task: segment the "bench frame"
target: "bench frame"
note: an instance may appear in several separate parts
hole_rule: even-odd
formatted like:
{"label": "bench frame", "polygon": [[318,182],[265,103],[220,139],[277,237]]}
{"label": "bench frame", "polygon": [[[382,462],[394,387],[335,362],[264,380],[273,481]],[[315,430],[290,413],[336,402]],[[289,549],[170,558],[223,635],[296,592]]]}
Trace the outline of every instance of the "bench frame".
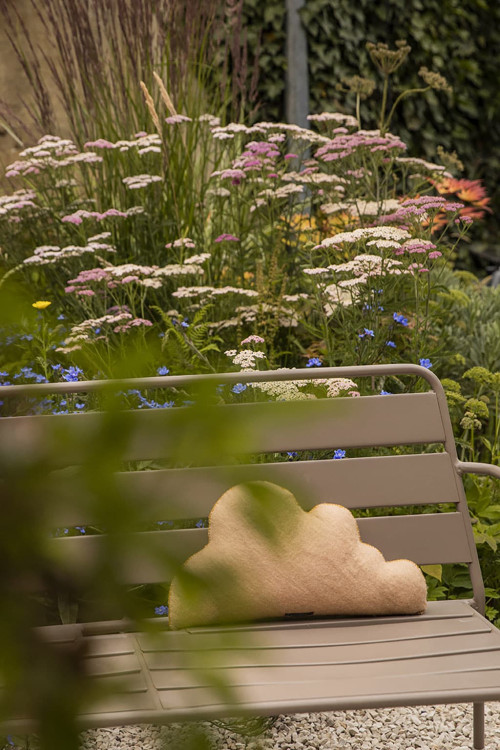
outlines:
{"label": "bench frame", "polygon": [[[219,374],[211,376],[179,376],[132,379],[115,382],[122,388],[167,388],[187,387],[203,382],[218,384],[254,383],[260,381],[314,380],[329,378],[348,378],[411,375],[425,379],[430,386],[435,397],[442,425],[444,450],[449,455],[456,475],[458,497],[456,507],[464,522],[464,528],[470,551],[468,563],[473,590],[473,599],[469,601],[461,600],[461,605],[469,607],[484,624],[485,600],[484,587],[461,477],[465,472],[500,478],[500,468],[486,464],[459,461],[445,394],[437,376],[425,368],[415,365],[375,365],[369,366],[232,373]],[[329,702],[328,697],[297,703],[290,699],[288,708],[279,702],[274,706],[260,706],[264,713],[290,712],[376,706],[413,705],[425,703],[420,695],[406,704],[391,700],[386,702],[383,695],[377,700],[361,696],[344,707],[339,700]],[[3,397],[42,394],[62,394],[98,391],[110,384],[106,380],[2,387]],[[130,623],[113,621],[69,626],[50,626],[50,636],[66,641],[81,637],[103,636],[107,633],[125,633],[131,628]],[[500,681],[497,688],[492,685],[471,689],[469,697],[474,706],[474,749],[484,749],[484,700],[500,700]],[[82,717],[82,726],[103,726],[147,720],[157,722],[162,720],[157,712],[129,711],[127,716],[118,712]],[[36,425],[38,433],[43,420],[66,419],[68,417],[8,417],[0,421],[0,439],[7,434],[10,427],[19,425],[25,437],[32,425]],[[223,707],[206,712],[202,710],[177,710],[172,713],[163,712],[166,721],[227,716]],[[457,698],[445,690],[441,695],[434,690],[430,702],[460,702],[466,698],[463,690]],[[284,631],[299,627],[297,623],[286,622],[270,626],[256,625],[252,631]],[[14,720],[10,726],[14,731],[31,726],[22,720]],[[359,626],[359,621],[345,619],[336,625],[354,628]],[[401,621],[405,618],[380,618],[380,624]],[[352,445],[376,445],[361,439]],[[443,537],[443,549],[447,544],[447,539]],[[381,400],[391,397],[369,397]],[[406,416],[401,413],[401,425]],[[419,443],[418,434],[415,440],[409,442]],[[255,706],[247,713],[255,713]]]}

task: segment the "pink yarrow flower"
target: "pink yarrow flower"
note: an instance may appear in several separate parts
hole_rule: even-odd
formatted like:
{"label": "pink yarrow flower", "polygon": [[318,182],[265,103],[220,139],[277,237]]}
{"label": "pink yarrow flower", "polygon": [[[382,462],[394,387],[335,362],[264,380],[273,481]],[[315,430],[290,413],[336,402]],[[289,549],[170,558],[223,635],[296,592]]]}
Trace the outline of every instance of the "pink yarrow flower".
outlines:
{"label": "pink yarrow flower", "polygon": [[252,334],[240,342],[243,346],[243,344],[254,343],[264,343],[265,339],[257,335]]}
{"label": "pink yarrow flower", "polygon": [[101,138],[94,141],[89,141],[84,144],[84,148],[94,148],[111,149],[115,148],[115,144],[105,139]]}
{"label": "pink yarrow flower", "polygon": [[214,241],[215,242],[232,241],[236,242],[240,242],[240,239],[236,237],[233,235],[224,233],[217,237]]}
{"label": "pink yarrow flower", "polygon": [[192,122],[192,119],[190,117],[180,114],[176,114],[165,118],[165,122],[168,124],[180,124],[186,122]]}

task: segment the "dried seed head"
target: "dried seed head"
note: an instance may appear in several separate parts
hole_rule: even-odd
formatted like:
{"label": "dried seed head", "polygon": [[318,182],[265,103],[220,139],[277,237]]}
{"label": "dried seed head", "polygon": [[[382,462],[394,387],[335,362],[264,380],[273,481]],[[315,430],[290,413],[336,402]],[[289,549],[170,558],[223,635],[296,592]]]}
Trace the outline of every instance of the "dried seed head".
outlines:
{"label": "dried seed head", "polygon": [[453,89],[448,83],[446,79],[441,75],[439,73],[430,71],[425,66],[420,68],[419,75],[423,78],[427,85],[436,90],[442,90],[447,91],[451,93]]}
{"label": "dried seed head", "polygon": [[372,95],[376,85],[373,79],[364,78],[356,75],[354,76],[342,79],[344,84],[346,85],[351,92],[359,95],[361,99],[365,99]]}
{"label": "dried seed head", "polygon": [[386,43],[380,42],[376,44],[368,42],[366,46],[372,60],[382,73],[389,75],[399,68],[406,59],[412,48],[407,44],[405,40],[398,40],[396,43],[397,50],[391,50]]}
{"label": "dried seed head", "polygon": [[152,73],[159,87],[161,97],[171,117],[178,114],[171,99],[160,76],[155,72]]}
{"label": "dried seed head", "polygon": [[150,113],[155,126],[159,134],[161,135],[162,131],[159,118],[155,106],[153,99],[150,94],[146,85],[142,80],[140,85],[143,92],[147,107]]}
{"label": "dried seed head", "polygon": [[462,172],[464,169],[464,165],[458,156],[456,151],[450,152],[445,151],[441,145],[437,145],[437,154],[441,163],[449,170],[454,171]]}

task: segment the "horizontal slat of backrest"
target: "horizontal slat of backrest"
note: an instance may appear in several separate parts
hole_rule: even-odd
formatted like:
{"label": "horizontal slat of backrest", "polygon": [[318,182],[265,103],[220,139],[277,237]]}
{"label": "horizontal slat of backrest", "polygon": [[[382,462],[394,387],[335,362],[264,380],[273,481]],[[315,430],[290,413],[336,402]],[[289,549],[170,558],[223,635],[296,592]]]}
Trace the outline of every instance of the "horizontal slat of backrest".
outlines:
{"label": "horizontal slat of backrest", "polygon": [[[420,565],[446,563],[471,562],[471,555],[462,515],[458,513],[410,515],[358,519],[361,540],[380,549],[386,560],[407,558]],[[207,543],[208,537],[207,529],[188,529],[162,532],[144,532],[135,534],[129,545],[123,540],[123,548],[127,551],[121,572],[124,582],[131,584],[158,583],[171,580],[173,565],[183,562]],[[93,559],[99,559],[99,549],[107,540],[101,536],[84,536],[54,539],[51,543],[64,562],[66,570],[77,573],[87,569]],[[159,560],[155,555],[168,553],[170,559]]]}
{"label": "horizontal slat of backrest", "polygon": [[149,472],[125,472],[117,475],[122,489],[155,504],[157,509],[173,506],[173,515],[165,518],[194,518],[207,516],[216,501],[230,487],[240,482],[257,481],[269,481],[286,487],[296,494],[302,506],[307,510],[322,502],[335,502],[350,508],[365,508],[396,505],[413,505],[458,502],[454,468],[447,453],[373,457],[333,460],[286,462],[225,467],[177,469]]}
{"label": "horizontal slat of backrest", "polygon": [[[202,416],[203,424],[234,424],[235,448],[248,452],[277,452],[289,450],[305,450],[443,442],[445,436],[435,392],[352,398],[323,399],[292,402],[273,402],[205,407]],[[58,457],[54,456],[55,463],[63,463],[63,452],[67,450],[64,461],[77,463],[82,460],[81,445],[99,439],[101,420],[99,412],[69,415],[48,415],[28,417],[8,417],[0,420],[0,441],[12,451],[33,451],[37,454],[42,446],[47,446],[53,432],[59,433],[59,441],[55,438]],[[163,458],[179,441],[179,432],[182,428],[181,418],[188,410],[178,408],[129,412],[123,416],[123,425],[130,417],[136,421],[128,446],[124,450],[123,460]],[[67,439],[62,446],[60,434],[64,429],[75,435],[81,446],[72,450]],[[195,409],[192,418],[197,419]]]}
{"label": "horizontal slat of backrest", "polygon": [[[217,500],[228,488],[241,482],[254,481],[270,481],[290,489],[306,510],[321,502],[339,503],[349,508],[368,508],[396,505],[416,505],[459,502],[456,477],[450,456],[446,453],[386,456],[333,460],[288,462],[221,467],[196,468],[127,472],[116,474],[118,485],[124,498],[130,498],[148,521],[200,518],[206,517]],[[54,505],[52,526],[71,526],[97,523],[96,509],[74,476],[65,476],[56,472],[45,497],[40,497],[41,502]]]}

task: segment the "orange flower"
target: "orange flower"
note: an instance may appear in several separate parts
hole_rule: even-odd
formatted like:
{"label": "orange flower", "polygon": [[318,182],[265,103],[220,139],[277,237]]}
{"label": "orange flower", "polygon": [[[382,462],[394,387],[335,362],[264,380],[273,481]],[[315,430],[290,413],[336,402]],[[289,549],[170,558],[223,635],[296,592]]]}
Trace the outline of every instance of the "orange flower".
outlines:
{"label": "orange flower", "polygon": [[440,194],[455,194],[459,200],[465,201],[486,210],[491,211],[489,207],[490,199],[487,195],[485,187],[482,184],[481,180],[475,180],[448,178],[444,178],[440,181],[430,180]]}
{"label": "orange flower", "polygon": [[[486,211],[493,212],[489,205],[491,199],[487,195],[486,190],[482,184],[481,180],[474,180],[450,178],[443,178],[438,180],[429,179],[429,181],[436,189],[438,193],[449,196],[454,195],[459,200],[469,204],[459,210],[459,216],[468,216],[474,220],[478,220],[483,219]],[[432,231],[435,232],[443,228],[447,222],[446,214],[440,213],[434,218]]]}

